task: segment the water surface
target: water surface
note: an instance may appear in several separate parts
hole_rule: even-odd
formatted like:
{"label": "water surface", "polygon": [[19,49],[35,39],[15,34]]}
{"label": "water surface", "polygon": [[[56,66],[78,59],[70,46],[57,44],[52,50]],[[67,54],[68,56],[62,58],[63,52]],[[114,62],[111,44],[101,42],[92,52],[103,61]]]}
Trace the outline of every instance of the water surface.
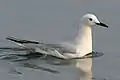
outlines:
{"label": "water surface", "polygon": [[[119,70],[120,66],[119,62],[120,62],[119,56],[120,58],[119,51],[119,43],[120,39],[119,37],[120,31],[119,22],[120,16],[119,5],[120,1],[118,0],[89,0],[91,1],[85,0],[1,0],[0,3],[0,38],[2,41],[5,37],[10,36],[15,36],[23,39],[34,40],[32,39],[38,40],[42,40],[43,42],[50,43],[55,43],[74,39],[77,33],[79,27],[78,26],[81,17],[87,12],[95,13],[99,18],[101,20],[110,26],[109,27],[108,29],[104,29],[99,27],[93,28],[93,49],[97,51],[101,51],[105,53],[103,57],[98,57],[100,58],[93,59],[92,71],[94,76],[99,80],[105,78],[109,80],[120,80],[120,72]],[[73,66],[58,66],[53,68],[53,66],[46,64],[42,64],[45,62],[39,62],[39,60],[33,59],[30,63],[35,63],[42,67],[37,67],[39,69],[28,68],[28,66],[27,68],[28,63],[24,68],[22,64],[20,68],[20,63],[18,62],[10,62],[10,60],[0,60],[0,76],[1,80],[39,80],[37,79],[44,80],[71,80],[78,80],[79,72],[80,71]],[[48,70],[47,68],[53,69],[54,73],[54,69],[59,70],[58,73],[52,74],[51,72],[47,72],[42,70],[38,70],[40,69],[44,69],[43,66],[45,66],[45,71],[46,70]],[[5,46],[13,46],[13,44],[4,43]],[[1,46],[3,46],[1,40],[0,42]],[[36,65],[31,65],[31,67],[32,67]]]}

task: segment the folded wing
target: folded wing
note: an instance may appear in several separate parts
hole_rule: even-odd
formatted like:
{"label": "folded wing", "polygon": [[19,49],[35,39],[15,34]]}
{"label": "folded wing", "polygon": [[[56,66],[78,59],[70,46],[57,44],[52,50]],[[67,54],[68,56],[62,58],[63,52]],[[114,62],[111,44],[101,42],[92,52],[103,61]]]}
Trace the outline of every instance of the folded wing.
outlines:
{"label": "folded wing", "polygon": [[26,40],[18,39],[14,37],[7,37],[6,39],[11,41],[15,43],[21,47],[33,52],[42,53],[40,54],[50,55],[60,58],[67,59],[68,57],[63,55],[66,53],[69,53],[74,54],[75,52],[75,50],[71,48],[70,49],[68,45],[67,48],[65,45],[61,44],[49,44],[41,43],[36,41]]}

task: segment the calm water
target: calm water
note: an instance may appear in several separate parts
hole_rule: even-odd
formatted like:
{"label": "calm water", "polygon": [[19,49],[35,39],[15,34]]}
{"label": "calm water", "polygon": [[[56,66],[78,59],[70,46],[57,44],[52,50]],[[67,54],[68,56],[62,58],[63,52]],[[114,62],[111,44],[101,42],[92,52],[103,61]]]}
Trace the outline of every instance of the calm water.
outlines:
{"label": "calm water", "polygon": [[[93,76],[98,80],[104,80],[104,78],[108,80],[120,80],[120,66],[119,62],[120,62],[119,46],[120,36],[119,38],[120,30],[119,23],[120,15],[119,17],[120,12],[119,10],[120,4],[119,6],[120,1],[118,0],[90,0],[92,1],[84,0],[1,0],[0,3],[0,42],[1,46],[13,46],[13,44],[6,42],[2,41],[5,37],[10,36],[15,36],[21,38],[34,40],[42,40],[43,42],[50,43],[55,43],[74,39],[77,33],[78,27],[79,22],[81,17],[87,12],[95,13],[99,18],[101,20],[110,26],[109,27],[108,29],[104,29],[99,27],[94,28],[93,31],[93,49],[97,51],[101,51],[105,53],[104,56],[94,59],[93,58],[92,70]],[[49,64],[36,58],[27,61],[25,57],[17,57],[13,56],[11,57],[7,57],[7,59],[1,59],[0,62],[0,79],[3,80],[79,80],[79,70],[75,68],[74,64],[71,65],[57,66]],[[3,51],[1,51],[1,55],[5,54],[9,54],[9,50],[7,53],[3,53]],[[20,58],[24,61],[14,61],[19,58]],[[90,60],[89,60],[84,61],[89,63]],[[16,52],[12,52],[10,53],[14,53]]]}

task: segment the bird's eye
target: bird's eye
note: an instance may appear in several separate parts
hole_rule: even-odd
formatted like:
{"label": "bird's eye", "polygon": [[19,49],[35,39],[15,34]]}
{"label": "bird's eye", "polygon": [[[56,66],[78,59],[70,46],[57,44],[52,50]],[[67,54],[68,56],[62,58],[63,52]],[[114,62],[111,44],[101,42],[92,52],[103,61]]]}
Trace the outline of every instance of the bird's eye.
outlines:
{"label": "bird's eye", "polygon": [[92,18],[89,18],[90,21],[92,21]]}

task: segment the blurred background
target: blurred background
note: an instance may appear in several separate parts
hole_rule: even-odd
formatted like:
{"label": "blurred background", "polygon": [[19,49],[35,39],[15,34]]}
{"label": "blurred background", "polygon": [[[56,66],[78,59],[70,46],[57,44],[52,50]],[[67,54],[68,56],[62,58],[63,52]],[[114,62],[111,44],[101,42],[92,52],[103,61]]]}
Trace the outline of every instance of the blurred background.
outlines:
{"label": "blurred background", "polygon": [[[0,40],[2,40],[8,36],[13,36],[24,39],[33,40],[41,40],[46,43],[55,43],[72,40],[76,37],[79,26],[80,19],[84,14],[89,12],[94,14],[99,17],[99,19],[103,21],[104,23],[108,24],[109,28],[105,29],[97,27],[93,28],[93,49],[96,51],[100,51],[105,53],[103,57],[97,58],[93,60],[93,75],[99,77],[108,78],[108,80],[120,80],[120,63],[119,65],[120,59],[119,49],[120,47],[119,43],[120,39],[120,26],[119,22],[120,16],[119,17],[120,11],[119,9],[120,5],[119,6],[120,2],[119,0],[0,0]],[[2,73],[4,73],[4,68],[6,62],[1,62],[1,65],[4,65],[0,70],[1,71],[2,69]],[[0,77],[2,77],[2,80],[6,80],[11,78],[7,77],[5,77],[10,74],[5,73],[7,75],[5,76],[1,76]],[[13,80],[18,80],[18,78],[12,78],[10,79]],[[20,78],[20,80],[25,80],[24,78]],[[27,73],[29,77],[29,75],[27,72],[26,75]]]}

